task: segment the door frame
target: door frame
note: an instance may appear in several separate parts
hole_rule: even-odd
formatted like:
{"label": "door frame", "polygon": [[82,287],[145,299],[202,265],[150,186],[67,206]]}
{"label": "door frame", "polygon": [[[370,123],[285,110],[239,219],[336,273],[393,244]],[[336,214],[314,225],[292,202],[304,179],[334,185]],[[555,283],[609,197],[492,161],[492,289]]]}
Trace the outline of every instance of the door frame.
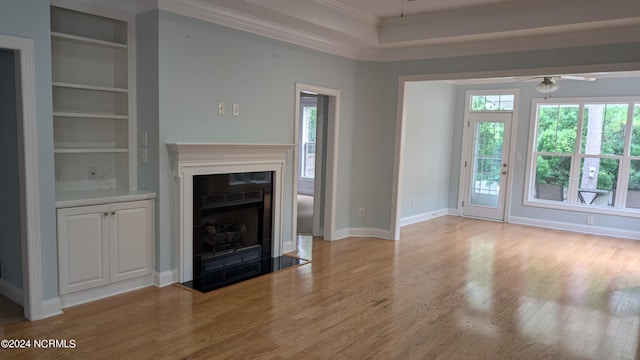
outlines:
{"label": "door frame", "polygon": [[34,40],[6,35],[0,35],[0,48],[12,50],[17,54],[17,63],[19,67],[16,76],[19,84],[17,89],[20,100],[18,106],[18,145],[21,186],[20,192],[21,204],[20,209],[21,217],[23,284],[23,300],[24,316],[29,320],[38,320],[44,318],[43,303],[42,257],[42,246],[40,222],[40,201],[36,103],[35,86],[35,71]]}
{"label": "door frame", "polygon": [[[298,180],[300,155],[300,92],[309,92],[328,97],[328,112],[325,117],[327,131],[326,135],[326,159],[326,167],[325,172],[321,178],[316,178],[314,186],[316,190],[324,183],[324,194],[314,193],[314,200],[319,195],[323,197],[324,203],[324,226],[320,227],[319,235],[326,240],[336,240],[335,220],[336,208],[337,162],[339,138],[340,90],[297,82],[295,86],[294,107],[294,124],[293,181],[292,208],[293,215],[292,228],[292,235],[297,237],[297,224],[296,220],[298,212],[297,207]],[[317,222],[318,213],[315,209],[316,205],[314,201],[314,222]],[[318,147],[316,147],[316,155],[318,152]]]}
{"label": "door frame", "polygon": [[[516,119],[518,99],[518,89],[513,89],[509,90],[473,91],[466,91],[465,117],[462,144],[458,199],[458,215],[462,216],[475,217],[471,215],[464,215],[462,203],[466,200],[465,195],[470,186],[467,182],[469,178],[473,164],[470,158],[473,147],[473,136],[472,131],[475,132],[475,128],[470,127],[470,100],[472,95],[514,94],[514,111],[502,111],[500,114],[510,113],[509,135],[509,140],[508,152],[506,162],[508,164],[506,178],[504,185],[507,189],[504,193],[504,205],[502,211],[502,219],[484,218],[482,219],[504,222],[508,222],[508,216],[510,207],[512,176],[512,169],[515,164],[514,153],[515,149],[513,140],[516,135]],[[468,201],[465,206],[469,206]],[[503,158],[503,164],[506,159]],[[482,114],[490,114],[488,112]],[[468,162],[468,166],[464,165]]]}

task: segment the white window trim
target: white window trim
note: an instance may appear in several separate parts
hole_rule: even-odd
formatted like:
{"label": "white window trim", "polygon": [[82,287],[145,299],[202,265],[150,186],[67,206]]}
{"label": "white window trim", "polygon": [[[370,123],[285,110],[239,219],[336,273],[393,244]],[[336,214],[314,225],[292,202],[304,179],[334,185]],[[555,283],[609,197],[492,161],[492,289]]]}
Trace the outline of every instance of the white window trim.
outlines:
{"label": "white window trim", "polygon": [[[528,206],[580,212],[640,218],[640,209],[615,208],[609,207],[596,207],[574,203],[561,203],[556,201],[535,199],[533,196],[535,181],[533,178],[535,174],[533,167],[535,164],[534,157],[536,145],[535,141],[538,127],[537,120],[537,110],[539,104],[560,105],[571,103],[579,103],[581,112],[585,103],[603,103],[607,104],[616,103],[633,103],[640,104],[640,96],[627,96],[623,97],[590,97],[568,98],[536,98],[532,99],[530,119],[529,142],[527,157],[525,182],[523,198],[523,205]],[[580,114],[578,128],[582,126],[582,116]],[[622,177],[628,176],[628,169],[621,174]],[[621,160],[620,168],[624,166]],[[572,158],[577,154],[574,151]],[[567,196],[571,199],[571,193]],[[629,140],[625,138],[625,143]]]}

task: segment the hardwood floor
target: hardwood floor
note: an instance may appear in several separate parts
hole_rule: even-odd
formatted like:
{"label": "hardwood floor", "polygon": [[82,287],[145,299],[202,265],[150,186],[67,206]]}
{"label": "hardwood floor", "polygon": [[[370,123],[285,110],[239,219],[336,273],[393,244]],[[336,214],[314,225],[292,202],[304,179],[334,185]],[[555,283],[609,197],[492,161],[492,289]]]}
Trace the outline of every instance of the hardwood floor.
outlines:
{"label": "hardwood floor", "polygon": [[453,217],[444,217],[403,228],[401,242],[364,238],[353,238],[335,242],[313,241],[313,262],[204,294],[174,286],[150,288],[65,310],[65,315],[31,323],[26,322],[0,327],[2,339],[75,339],[76,349],[0,350],[1,359],[43,358],[104,359],[506,359],[637,359],[640,321],[640,242]]}

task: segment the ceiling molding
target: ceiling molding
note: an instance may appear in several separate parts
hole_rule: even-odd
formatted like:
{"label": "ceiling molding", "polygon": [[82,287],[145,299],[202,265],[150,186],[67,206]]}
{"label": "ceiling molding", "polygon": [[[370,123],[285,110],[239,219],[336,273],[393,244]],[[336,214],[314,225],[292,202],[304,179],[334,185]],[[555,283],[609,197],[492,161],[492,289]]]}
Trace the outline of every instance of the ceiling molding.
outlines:
{"label": "ceiling molding", "polygon": [[[448,24],[448,28],[439,30],[440,34],[436,36],[427,31],[432,24],[418,22],[414,19],[430,16],[425,14],[408,16],[406,22],[379,18],[349,7],[337,0],[296,0],[312,2],[316,6],[326,6],[329,13],[338,11],[341,15],[336,17],[340,24],[345,23],[344,27],[315,24],[297,18],[289,23],[281,20],[292,16],[282,9],[266,11],[267,15],[252,8],[253,14],[242,12],[255,1],[250,0],[220,1],[216,0],[137,0],[138,7],[147,9],[155,5],[159,9],[259,35],[346,58],[365,61],[399,61],[514,52],[595,45],[640,42],[640,11],[630,11],[625,18],[618,12],[607,12],[598,22],[593,15],[588,15],[592,21],[580,22],[580,15],[562,25],[556,17],[551,23],[546,19],[539,23],[532,22],[526,26],[506,28],[502,25],[495,27],[503,31],[490,31],[491,22],[477,20],[484,31],[475,31],[467,21],[465,30],[456,29],[459,20],[471,15],[467,8],[459,11],[466,16],[438,19],[437,23]],[[414,31],[422,36],[398,34],[393,41],[381,42],[380,37],[390,26],[399,32]],[[349,33],[357,21],[360,30],[367,26],[380,36],[372,40],[369,35]],[[268,15],[281,15],[277,20],[269,20]],[[439,13],[455,14],[455,10],[447,10]],[[627,4],[629,0],[608,0]],[[495,8],[496,4],[489,4],[489,9]],[[595,0],[582,0],[589,4]]]}

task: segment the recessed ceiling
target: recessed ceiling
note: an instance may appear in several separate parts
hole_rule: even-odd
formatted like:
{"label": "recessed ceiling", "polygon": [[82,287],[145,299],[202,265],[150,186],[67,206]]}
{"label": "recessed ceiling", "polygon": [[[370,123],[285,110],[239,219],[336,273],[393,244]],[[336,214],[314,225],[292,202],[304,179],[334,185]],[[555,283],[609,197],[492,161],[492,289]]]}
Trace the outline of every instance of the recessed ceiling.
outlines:
{"label": "recessed ceiling", "polygon": [[[640,42],[640,0],[634,0],[376,0],[156,0],[158,8],[213,22],[314,49],[358,60],[382,61],[424,59],[514,52],[623,43]],[[404,17],[399,16],[404,6]],[[147,0],[136,0],[143,3]]]}

